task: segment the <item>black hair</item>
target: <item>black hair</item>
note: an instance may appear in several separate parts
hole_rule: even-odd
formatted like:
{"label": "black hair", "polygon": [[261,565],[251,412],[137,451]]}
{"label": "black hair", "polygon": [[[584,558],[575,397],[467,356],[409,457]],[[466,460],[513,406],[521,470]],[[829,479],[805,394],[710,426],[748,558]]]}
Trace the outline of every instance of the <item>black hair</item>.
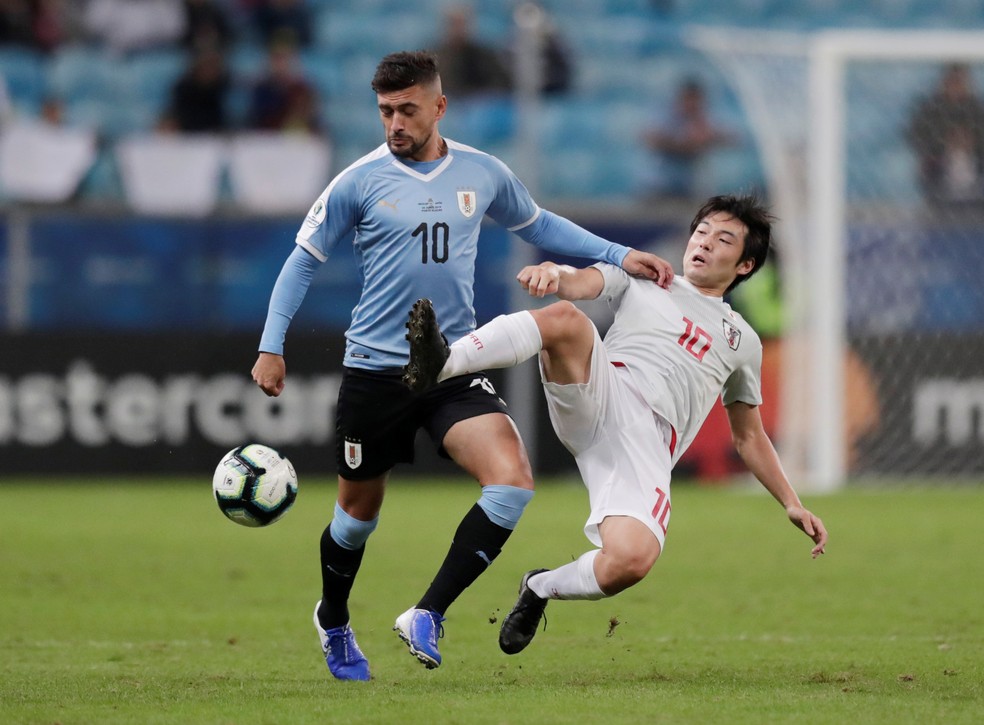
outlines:
{"label": "black hair", "polygon": [[372,89],[378,93],[390,93],[407,89],[415,85],[428,85],[439,79],[439,73],[437,59],[432,52],[422,51],[401,51],[386,55],[378,64],[371,84]]}
{"label": "black hair", "polygon": [[750,272],[743,274],[739,274],[725,292],[730,291],[761,268],[765,262],[770,249],[772,222],[776,219],[754,195],[722,195],[709,198],[697,212],[690,225],[691,236],[699,224],[709,216],[722,211],[741,222],[747,230],[739,263],[750,259],[755,262]]}

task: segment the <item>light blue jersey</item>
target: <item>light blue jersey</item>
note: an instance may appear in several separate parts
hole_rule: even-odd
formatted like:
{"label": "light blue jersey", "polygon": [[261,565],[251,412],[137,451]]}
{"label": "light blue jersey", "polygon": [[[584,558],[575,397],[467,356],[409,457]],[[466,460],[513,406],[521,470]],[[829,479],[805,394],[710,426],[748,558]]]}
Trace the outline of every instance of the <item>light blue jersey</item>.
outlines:
{"label": "light blue jersey", "polygon": [[620,265],[629,249],[596,236],[558,216],[539,208],[518,178],[497,158],[447,139],[448,153],[437,161],[415,162],[397,158],[384,144],[340,173],[315,202],[295,238],[299,247],[285,265],[273,293],[260,351],[282,354],[287,325],[305,295],[316,261],[325,263],[340,240],[348,238],[354,229],[354,255],[362,280],[362,292],[346,334],[345,366],[374,370],[397,368],[407,364],[409,352],[405,325],[410,308],[418,298],[431,298],[444,334],[452,341],[476,329],[473,301],[474,274],[481,223],[486,215],[528,242],[557,253]]}

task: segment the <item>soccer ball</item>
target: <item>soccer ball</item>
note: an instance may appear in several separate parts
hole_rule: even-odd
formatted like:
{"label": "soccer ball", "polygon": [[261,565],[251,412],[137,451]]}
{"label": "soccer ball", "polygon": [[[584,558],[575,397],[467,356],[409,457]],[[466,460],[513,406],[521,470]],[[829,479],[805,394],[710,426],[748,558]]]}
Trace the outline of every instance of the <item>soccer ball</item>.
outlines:
{"label": "soccer ball", "polygon": [[226,517],[239,524],[250,527],[268,526],[279,519],[293,506],[297,493],[297,477],[293,466],[287,458],[271,447],[256,443],[240,446],[228,452],[218,464],[213,477],[213,492],[219,508]]}

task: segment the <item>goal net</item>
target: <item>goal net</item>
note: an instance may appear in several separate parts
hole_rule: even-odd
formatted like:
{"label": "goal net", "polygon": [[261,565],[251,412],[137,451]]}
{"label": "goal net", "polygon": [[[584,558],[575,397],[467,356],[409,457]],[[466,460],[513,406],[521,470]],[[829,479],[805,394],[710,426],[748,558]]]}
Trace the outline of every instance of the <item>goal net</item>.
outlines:
{"label": "goal net", "polygon": [[771,205],[779,220],[775,231],[784,303],[779,444],[787,469],[812,490],[829,490],[858,477],[982,478],[984,471],[984,110],[984,34],[973,32],[912,31],[826,31],[804,34],[693,27],[689,33],[690,44],[708,54],[734,88],[747,112],[765,168]]}

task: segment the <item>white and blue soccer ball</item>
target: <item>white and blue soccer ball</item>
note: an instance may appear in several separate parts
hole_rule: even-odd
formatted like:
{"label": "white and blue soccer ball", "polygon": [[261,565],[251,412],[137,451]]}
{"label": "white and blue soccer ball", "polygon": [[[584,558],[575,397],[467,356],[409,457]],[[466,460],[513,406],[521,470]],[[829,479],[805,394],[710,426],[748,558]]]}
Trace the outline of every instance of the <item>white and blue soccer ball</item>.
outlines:
{"label": "white and blue soccer ball", "polygon": [[298,482],[294,467],[285,456],[270,446],[253,443],[238,447],[228,452],[218,464],[213,477],[213,492],[219,508],[226,517],[239,524],[250,527],[260,527],[269,525],[280,519],[292,506],[297,496]]}

